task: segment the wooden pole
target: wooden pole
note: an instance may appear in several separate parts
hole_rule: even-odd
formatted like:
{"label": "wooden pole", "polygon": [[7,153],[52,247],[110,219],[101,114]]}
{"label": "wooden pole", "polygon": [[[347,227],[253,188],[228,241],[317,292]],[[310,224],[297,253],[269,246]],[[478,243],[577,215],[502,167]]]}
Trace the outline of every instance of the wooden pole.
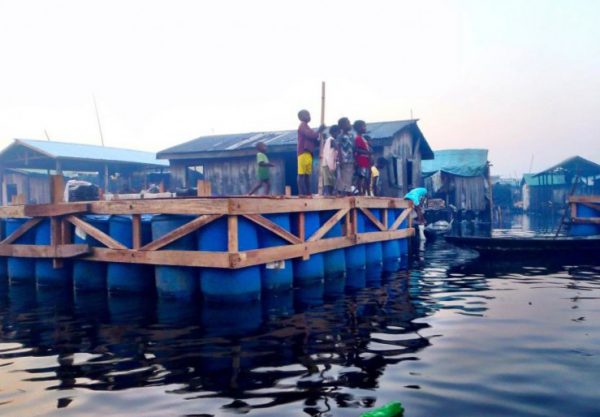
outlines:
{"label": "wooden pole", "polygon": [[[326,137],[326,133],[322,133],[320,138],[319,155],[318,178],[318,194],[321,195],[323,194],[323,179],[321,171],[321,167],[322,163],[324,142]],[[321,104],[320,121],[320,125],[324,125],[325,121],[325,83],[323,80],[321,91]]]}

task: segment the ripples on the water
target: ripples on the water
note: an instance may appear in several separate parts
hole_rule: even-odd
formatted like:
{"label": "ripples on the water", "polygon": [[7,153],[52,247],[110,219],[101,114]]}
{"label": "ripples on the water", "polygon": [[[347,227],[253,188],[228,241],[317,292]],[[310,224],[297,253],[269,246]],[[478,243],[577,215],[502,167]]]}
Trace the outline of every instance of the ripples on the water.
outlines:
{"label": "ripples on the water", "polygon": [[48,415],[220,415],[235,413],[262,415],[358,416],[372,407],[397,399],[405,405],[407,416],[550,416],[599,416],[597,379],[600,374],[599,326],[600,267],[548,260],[517,262],[506,260],[480,262],[472,252],[459,250],[442,242],[436,242],[412,262],[412,270],[381,279],[377,272],[350,277],[346,283],[330,278],[322,285],[273,296],[265,296],[261,303],[233,307],[178,303],[137,296],[116,298],[5,285],[0,288],[0,414],[4,416]]}

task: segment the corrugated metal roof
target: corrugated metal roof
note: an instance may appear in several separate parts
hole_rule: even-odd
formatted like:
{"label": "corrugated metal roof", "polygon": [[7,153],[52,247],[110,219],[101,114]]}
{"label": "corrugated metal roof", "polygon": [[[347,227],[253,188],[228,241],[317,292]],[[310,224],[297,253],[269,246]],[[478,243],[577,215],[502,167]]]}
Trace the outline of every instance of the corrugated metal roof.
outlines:
{"label": "corrugated metal roof", "polygon": [[422,161],[422,173],[427,176],[439,171],[448,173],[454,175],[469,177],[474,176],[478,176],[484,174],[488,159],[488,149],[450,149],[434,151],[434,159],[425,161]]}
{"label": "corrugated metal roof", "polygon": [[[204,136],[172,147],[159,152],[158,157],[168,154],[179,154],[205,152],[213,152],[252,148],[259,142],[263,142],[270,146],[296,146],[297,142],[297,130],[284,130],[286,131],[255,132],[221,135]],[[375,141],[391,138],[397,133],[408,126],[415,125],[418,120],[406,120],[402,121],[376,122],[367,124],[368,135]],[[423,138],[425,145],[425,153],[430,149],[424,137]]]}
{"label": "corrugated metal roof", "polygon": [[566,172],[572,175],[577,175],[581,177],[595,177],[600,175],[600,165],[597,164],[580,156],[574,156],[567,159],[554,166],[534,175],[540,176],[552,173],[564,173]]}
{"label": "corrugated metal roof", "polygon": [[523,174],[523,182],[529,186],[539,186],[544,185],[553,186],[560,186],[566,184],[566,180],[564,174],[554,174],[548,175],[548,178],[542,179],[542,176],[538,176],[538,174],[531,173]]}
{"label": "corrugated metal roof", "polygon": [[167,166],[169,162],[157,159],[154,153],[142,151],[93,145],[85,144],[61,142],[26,139],[15,139],[15,143],[9,146],[19,143],[55,159],[78,159],[143,164],[148,165]]}

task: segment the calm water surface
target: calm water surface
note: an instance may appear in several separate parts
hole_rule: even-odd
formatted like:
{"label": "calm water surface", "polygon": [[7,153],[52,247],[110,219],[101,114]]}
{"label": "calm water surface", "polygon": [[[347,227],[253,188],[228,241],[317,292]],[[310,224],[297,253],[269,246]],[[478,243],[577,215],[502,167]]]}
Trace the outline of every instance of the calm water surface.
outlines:
{"label": "calm water surface", "polygon": [[506,259],[480,262],[472,252],[459,250],[438,240],[412,261],[410,270],[382,278],[377,271],[351,276],[345,282],[329,278],[323,286],[298,289],[280,296],[265,296],[261,303],[247,306],[211,306],[164,302],[142,297],[112,298],[7,285],[4,278],[0,287],[0,416],[228,416],[355,416],[394,399],[403,402],[408,417],[454,416],[600,416],[600,259],[576,265],[566,260],[546,259],[514,262]]}

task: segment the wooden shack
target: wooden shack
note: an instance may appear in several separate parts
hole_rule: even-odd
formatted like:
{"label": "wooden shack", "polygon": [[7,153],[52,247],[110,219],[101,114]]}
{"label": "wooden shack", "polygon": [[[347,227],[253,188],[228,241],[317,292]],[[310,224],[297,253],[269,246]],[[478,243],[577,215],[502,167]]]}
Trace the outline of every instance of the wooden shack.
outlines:
{"label": "wooden shack", "polygon": [[568,195],[600,195],[600,165],[579,156],[573,156],[541,172],[532,174],[524,174],[521,182],[523,198],[523,210],[531,212],[564,209]]}
{"label": "wooden shack", "polygon": [[453,206],[459,215],[466,215],[489,221],[491,214],[492,200],[490,175],[488,159],[488,151],[484,149],[449,149],[434,151],[434,159],[423,162],[422,169],[426,187],[431,197],[443,199],[447,207]]}
{"label": "wooden shack", "polygon": [[13,202],[31,204],[41,204],[50,202],[49,174],[63,174],[67,171],[89,174],[81,178],[94,183],[106,191],[120,191],[119,188],[143,187],[148,175],[163,171],[168,171],[168,162],[158,161],[153,153],[140,151],[75,143],[22,139],[16,139],[10,145],[0,152],[0,176],[1,186],[0,203],[7,204]]}
{"label": "wooden shack", "polygon": [[[213,195],[241,195],[248,192],[256,180],[256,154],[255,145],[259,142],[267,143],[269,160],[276,165],[271,170],[272,194],[283,194],[286,185],[291,186],[293,194],[297,192],[297,162],[296,158],[297,130],[280,131],[204,136],[161,151],[156,155],[160,159],[168,159],[170,163],[172,187],[194,187],[198,178],[210,181]],[[383,195],[394,197],[403,196],[409,189],[421,185],[421,161],[433,158],[433,153],[423,134],[417,125],[418,119],[386,122],[369,123],[367,128],[375,158],[384,157],[387,162],[386,168],[381,173]],[[315,157],[314,169],[318,168],[318,161]],[[313,192],[317,192],[315,182]]]}

